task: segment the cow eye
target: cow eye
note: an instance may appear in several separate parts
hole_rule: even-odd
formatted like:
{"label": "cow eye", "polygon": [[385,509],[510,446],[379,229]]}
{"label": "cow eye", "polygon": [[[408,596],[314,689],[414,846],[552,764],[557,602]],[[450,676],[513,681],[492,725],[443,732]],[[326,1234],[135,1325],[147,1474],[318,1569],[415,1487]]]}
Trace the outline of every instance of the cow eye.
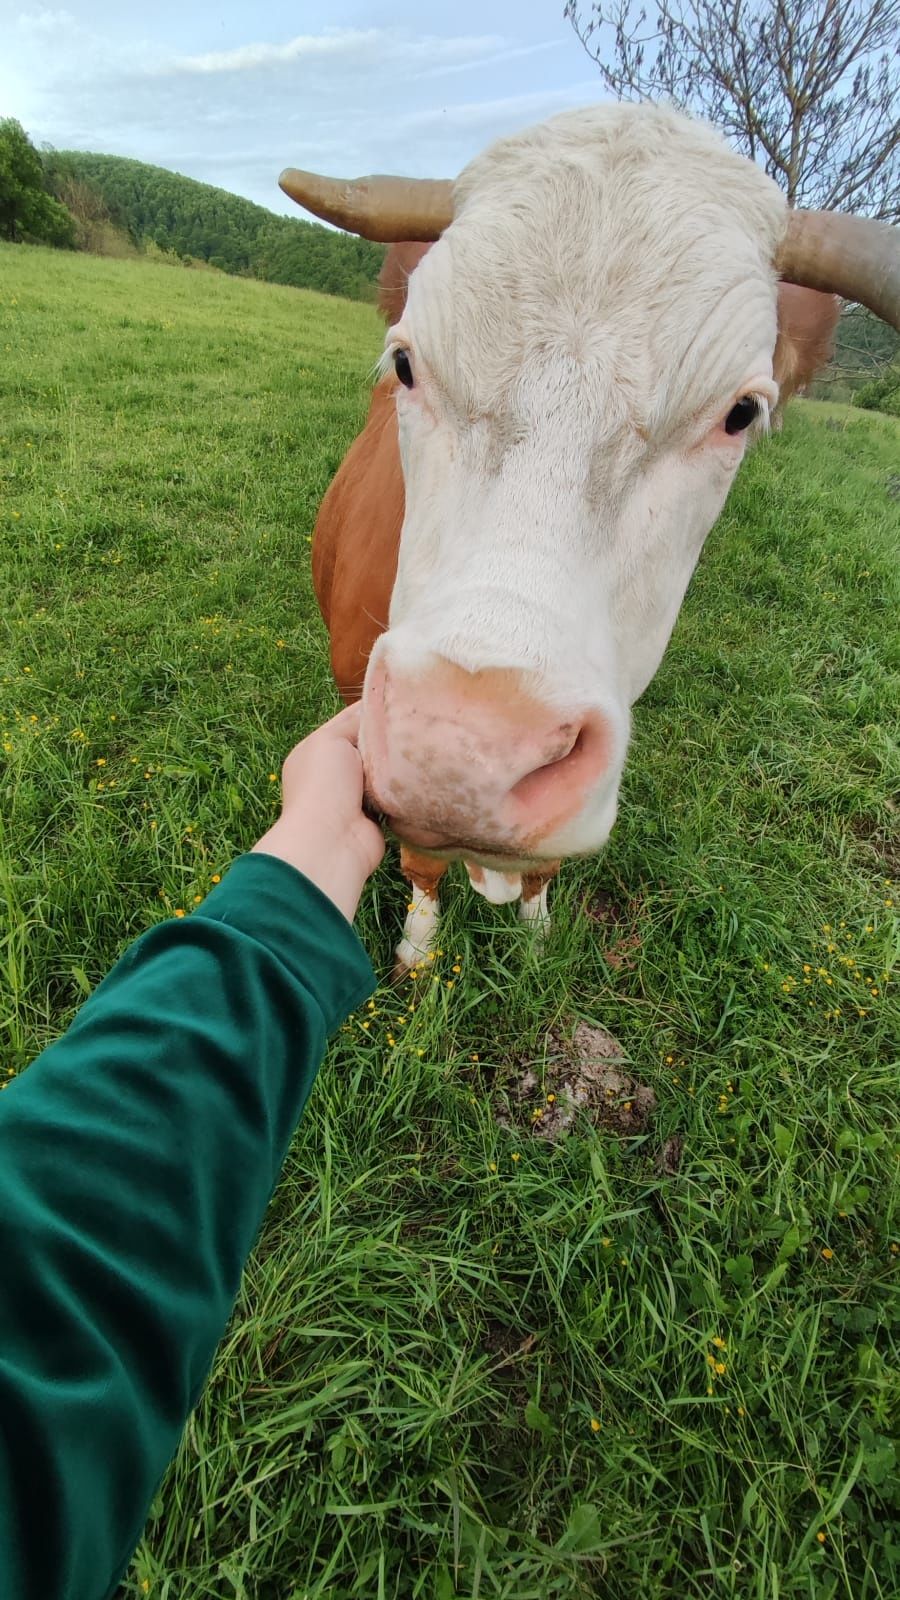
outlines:
{"label": "cow eye", "polygon": [[758,400],[752,396],[746,396],[736,402],[729,412],[724,423],[725,432],[730,435],[735,435],[745,430],[756,420],[760,413],[760,406]]}
{"label": "cow eye", "polygon": [[410,389],[415,385],[408,350],[399,348],[394,351],[393,358],[394,368],[397,378],[406,388]]}

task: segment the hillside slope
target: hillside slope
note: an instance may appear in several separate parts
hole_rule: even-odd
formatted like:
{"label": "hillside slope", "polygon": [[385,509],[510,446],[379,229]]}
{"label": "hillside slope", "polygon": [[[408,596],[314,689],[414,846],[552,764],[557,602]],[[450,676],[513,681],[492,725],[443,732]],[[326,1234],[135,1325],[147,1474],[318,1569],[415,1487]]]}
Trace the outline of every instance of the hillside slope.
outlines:
{"label": "hillside slope", "polygon": [[60,152],[55,158],[100,193],[114,218],[128,229],[135,239],[151,239],[163,249],[204,260],[227,272],[363,300],[374,299],[374,283],[384,255],[383,247],[299,218],[282,217],[236,195],[158,167],[127,158],[82,152]]}

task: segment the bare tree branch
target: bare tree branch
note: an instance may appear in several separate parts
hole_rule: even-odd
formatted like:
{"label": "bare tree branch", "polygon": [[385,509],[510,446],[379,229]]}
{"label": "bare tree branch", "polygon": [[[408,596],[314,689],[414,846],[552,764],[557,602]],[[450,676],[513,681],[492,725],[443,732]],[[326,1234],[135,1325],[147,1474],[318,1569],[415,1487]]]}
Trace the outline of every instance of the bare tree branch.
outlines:
{"label": "bare tree branch", "polygon": [[598,67],[605,86],[619,99],[667,98],[717,124],[736,147],[760,165],[780,184],[791,204],[862,213],[896,222],[900,214],[900,0],[668,0],[652,0],[651,12],[638,0],[567,0],[564,13]]}

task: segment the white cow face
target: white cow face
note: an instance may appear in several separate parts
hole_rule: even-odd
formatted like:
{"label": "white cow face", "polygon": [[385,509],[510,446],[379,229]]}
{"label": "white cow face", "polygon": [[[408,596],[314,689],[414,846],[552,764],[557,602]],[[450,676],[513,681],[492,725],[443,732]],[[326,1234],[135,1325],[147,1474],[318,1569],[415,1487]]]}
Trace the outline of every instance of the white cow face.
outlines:
{"label": "white cow face", "polygon": [[747,447],[778,399],[771,365],[777,330],[774,250],[784,223],[783,200],[773,183],[710,132],[667,110],[602,107],[565,116],[496,146],[466,169],[457,187],[456,220],[414,272],[403,319],[388,332],[387,360],[394,365],[406,511],[388,629],[372,652],[364,696],[363,747],[372,789],[402,837],[414,845],[495,865],[597,850],[612,826],[629,733],[629,709],[659,665],[695,564]]}

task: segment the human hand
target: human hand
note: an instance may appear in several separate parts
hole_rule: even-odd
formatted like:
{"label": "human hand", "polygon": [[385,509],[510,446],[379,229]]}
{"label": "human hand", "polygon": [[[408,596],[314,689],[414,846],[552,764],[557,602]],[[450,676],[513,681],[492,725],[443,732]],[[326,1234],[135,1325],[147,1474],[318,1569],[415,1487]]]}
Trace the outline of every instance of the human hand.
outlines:
{"label": "human hand", "polygon": [[362,811],[364,777],[357,745],[361,709],[358,704],[348,707],[296,745],[287,757],[282,770],[282,809],[279,818],[252,849],[284,859],[316,884],[351,922],[366,880],[380,864],[385,848],[381,831]]}

